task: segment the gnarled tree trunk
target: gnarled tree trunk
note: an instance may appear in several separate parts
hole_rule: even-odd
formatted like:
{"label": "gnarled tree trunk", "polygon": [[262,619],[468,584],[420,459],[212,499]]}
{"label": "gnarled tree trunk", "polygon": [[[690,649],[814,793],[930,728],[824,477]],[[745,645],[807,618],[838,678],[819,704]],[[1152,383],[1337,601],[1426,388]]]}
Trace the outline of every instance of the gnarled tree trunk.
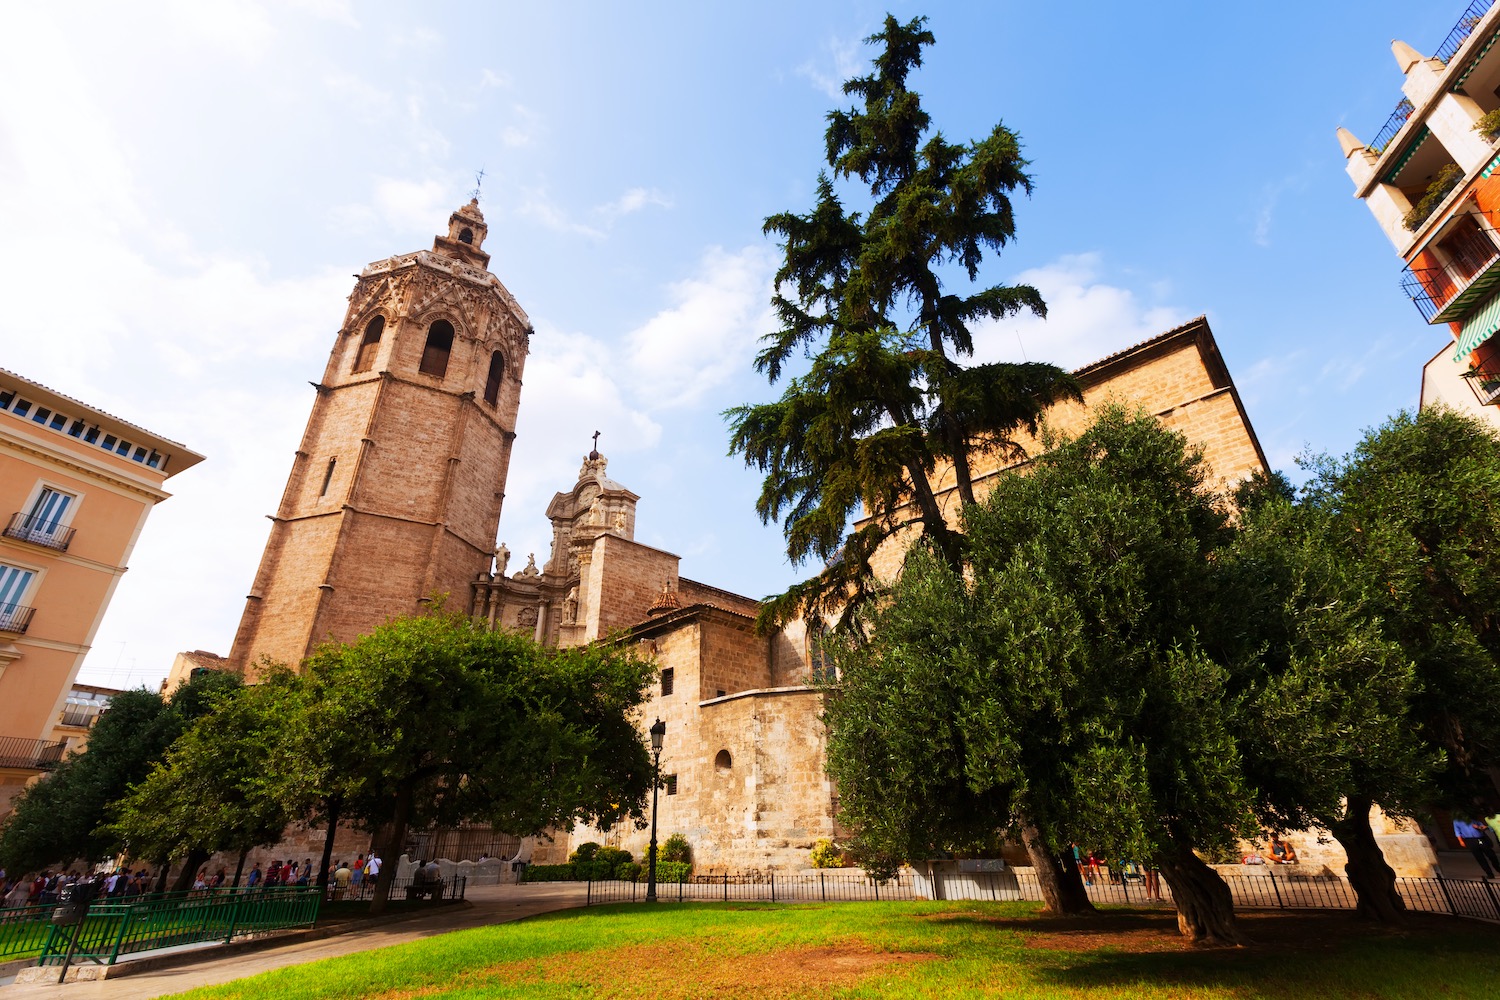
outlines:
{"label": "gnarled tree trunk", "polygon": [[251,849],[247,847],[241,850],[239,856],[232,884],[237,889],[240,885],[246,859]]}
{"label": "gnarled tree trunk", "polygon": [[328,827],[322,852],[319,872],[316,883],[319,888],[326,891],[329,881],[331,860],[341,808],[341,798],[334,796],[327,801],[327,818]]}
{"label": "gnarled tree trunk", "polygon": [[1330,826],[1330,831],[1346,852],[1347,858],[1345,869],[1351,887],[1357,895],[1356,917],[1397,925],[1405,923],[1406,905],[1396,888],[1394,871],[1386,861],[1375,839],[1369,816],[1373,804],[1370,798],[1351,796],[1347,799],[1343,818]]}
{"label": "gnarled tree trunk", "polygon": [[1094,908],[1087,896],[1080,873],[1070,857],[1065,854],[1062,861],[1048,849],[1039,830],[1028,817],[1021,820],[1022,840],[1034,867],[1043,899],[1043,912],[1052,915],[1076,914],[1093,912]]}
{"label": "gnarled tree trunk", "polygon": [[1242,945],[1248,940],[1237,924],[1230,890],[1220,875],[1194,854],[1190,843],[1175,833],[1172,843],[1156,854],[1157,865],[1171,889],[1177,911],[1179,932],[1195,943],[1203,941]]}
{"label": "gnarled tree trunk", "polygon": [[382,828],[384,834],[382,838],[381,855],[383,862],[372,897],[369,912],[373,915],[383,913],[386,907],[391,886],[397,871],[399,858],[403,849],[412,806],[413,791],[411,783],[407,782],[398,787],[392,820]]}
{"label": "gnarled tree trunk", "polygon": [[211,857],[211,853],[200,848],[190,848],[183,860],[183,865],[171,887],[172,892],[183,892],[192,888],[195,876],[200,867]]}

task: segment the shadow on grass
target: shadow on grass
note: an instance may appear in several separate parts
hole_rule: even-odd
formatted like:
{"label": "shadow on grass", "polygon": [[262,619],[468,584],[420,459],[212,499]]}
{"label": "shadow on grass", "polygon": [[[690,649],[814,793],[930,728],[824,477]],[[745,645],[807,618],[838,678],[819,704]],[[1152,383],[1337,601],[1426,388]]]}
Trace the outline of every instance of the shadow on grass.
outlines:
{"label": "shadow on grass", "polygon": [[1128,990],[1131,986],[1187,990],[1211,989],[1249,997],[1364,997],[1493,996],[1500,977],[1500,928],[1419,914],[1402,930],[1358,922],[1345,913],[1243,913],[1239,919],[1253,942],[1245,947],[1189,945],[1176,936],[1175,920],[1168,915],[1112,914],[1090,927],[1090,918],[1070,918],[1058,921],[990,921],[1021,932],[1027,939],[1029,968],[1039,981],[1059,988]]}

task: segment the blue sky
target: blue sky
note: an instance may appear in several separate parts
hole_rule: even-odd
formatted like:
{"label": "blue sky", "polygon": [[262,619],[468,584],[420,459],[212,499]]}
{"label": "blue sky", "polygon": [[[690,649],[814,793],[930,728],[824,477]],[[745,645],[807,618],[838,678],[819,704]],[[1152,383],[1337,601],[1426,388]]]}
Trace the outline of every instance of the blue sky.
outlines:
{"label": "blue sky", "polygon": [[1031,280],[1046,293],[1052,317],[983,331],[981,354],[1080,365],[1206,312],[1271,462],[1286,469],[1305,447],[1342,453],[1370,426],[1417,400],[1421,365],[1449,336],[1425,324],[1398,288],[1400,262],[1344,176],[1335,127],[1370,140],[1400,97],[1392,36],[1430,54],[1463,10],[1453,2],[1280,5],[936,3],[577,4],[221,3],[181,0],[149,4],[27,4],[9,11],[0,52],[0,266],[0,364],[190,445],[209,459],[168,484],[175,496],[154,511],[85,666],[83,680],[124,685],[162,677],[177,649],[227,650],[310,405],[356,272],[367,262],[428,246],[482,169],[492,266],[536,324],[501,535],[516,556],[546,549],[545,501],[572,483],[595,428],[614,477],[641,495],[636,537],[683,555],[683,575],[758,596],[799,577],[753,512],[758,480],[726,451],[722,409],[773,394],[748,365],[767,316],[775,249],[760,233],[767,214],[808,208],[821,164],[823,119],[844,77],[864,70],[871,52],[859,43],[884,17],[928,14],[938,42],[912,83],[949,139],[981,138],[999,120],[1023,136],[1037,191],[1018,205],[1018,241],[984,268],[987,281]]}

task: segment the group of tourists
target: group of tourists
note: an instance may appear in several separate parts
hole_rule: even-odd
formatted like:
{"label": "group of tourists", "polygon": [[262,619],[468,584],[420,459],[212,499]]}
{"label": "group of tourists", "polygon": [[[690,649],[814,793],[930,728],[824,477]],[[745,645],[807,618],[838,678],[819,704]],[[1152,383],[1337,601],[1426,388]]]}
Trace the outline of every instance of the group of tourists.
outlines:
{"label": "group of tourists", "polygon": [[353,862],[339,861],[335,865],[331,879],[331,886],[336,892],[336,898],[352,888],[357,890],[367,881],[373,884],[378,877],[382,864],[381,860],[373,851],[367,860],[364,854],[359,854]]}
{"label": "group of tourists", "polygon": [[[12,879],[0,868],[0,905],[7,908],[56,903],[63,889],[71,885],[97,877],[73,871],[51,870],[28,874]],[[104,877],[99,890],[101,896],[119,899],[138,897],[151,891],[150,872],[144,868],[134,871],[120,869]]]}
{"label": "group of tourists", "polygon": [[1159,871],[1153,867],[1129,860],[1122,860],[1112,866],[1096,852],[1083,850],[1076,844],[1071,844],[1071,849],[1074,861],[1087,887],[1097,884],[1116,884],[1127,885],[1132,882],[1140,884],[1145,890],[1147,899],[1151,901],[1161,901]]}

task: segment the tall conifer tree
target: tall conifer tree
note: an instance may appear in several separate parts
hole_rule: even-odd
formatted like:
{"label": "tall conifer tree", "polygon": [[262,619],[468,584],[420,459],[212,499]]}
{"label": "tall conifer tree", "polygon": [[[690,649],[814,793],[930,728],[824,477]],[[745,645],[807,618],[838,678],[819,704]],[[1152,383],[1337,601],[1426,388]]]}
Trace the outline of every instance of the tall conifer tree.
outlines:
{"label": "tall conifer tree", "polygon": [[[828,114],[825,172],[819,175],[815,206],[808,214],[782,213],[765,220],[765,232],[779,236],[784,253],[773,303],[782,327],[768,336],[755,365],[775,384],[786,374],[800,352],[812,356],[807,372],[789,380],[780,400],[730,409],[733,452],[766,475],[757,508],[765,522],[781,520],[793,563],[815,558],[826,562],[826,570],[767,603],[763,624],[802,615],[848,613],[873,591],[869,560],[884,540],[910,526],[931,539],[951,566],[963,562],[955,509],[947,508],[929,478],[942,462],[952,464],[959,501],[974,501],[969,455],[982,448],[1015,454],[1017,430],[1035,431],[1043,411],[1058,399],[1078,397],[1078,386],[1068,373],[1050,364],[960,364],[974,353],[972,324],[1025,312],[1044,317],[1046,304],[1031,285],[996,285],[954,293],[944,282],[955,271],[973,287],[986,251],[998,252],[1016,236],[1011,195],[1032,190],[1018,136],[999,123],[981,142],[947,142],[906,83],[934,38],[922,16],[903,24],[888,14],[882,30],[866,40],[881,47],[872,74],[847,81],[843,90],[861,104]],[[856,180],[869,189],[867,210],[847,209],[835,184]],[[851,534],[849,521],[863,509],[875,517]]]}

